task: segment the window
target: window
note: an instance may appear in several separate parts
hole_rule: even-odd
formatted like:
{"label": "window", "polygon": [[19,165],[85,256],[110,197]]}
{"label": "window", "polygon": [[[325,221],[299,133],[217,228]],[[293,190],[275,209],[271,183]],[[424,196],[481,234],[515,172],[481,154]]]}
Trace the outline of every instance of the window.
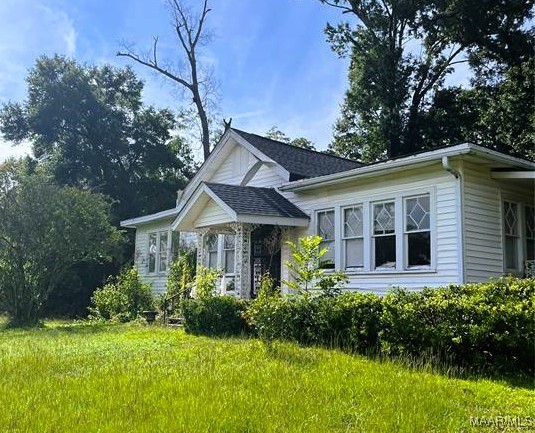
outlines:
{"label": "window", "polygon": [[172,258],[170,254],[171,249],[169,243],[171,239],[170,231],[162,231],[158,232],[153,232],[148,234],[149,241],[148,244],[148,273],[163,272],[167,272],[168,264]]}
{"label": "window", "polygon": [[348,270],[362,268],[364,264],[363,225],[363,209],[361,205],[343,209],[343,228],[342,239],[343,247],[344,267]]}
{"label": "window", "polygon": [[535,207],[531,206],[525,206],[525,222],[526,244],[526,260],[535,260]]}
{"label": "window", "polygon": [[378,203],[373,204],[373,236],[374,258],[374,265],[375,269],[394,269],[396,266],[396,246],[395,223],[395,201]]}
{"label": "window", "polygon": [[504,202],[503,213],[504,211],[504,224],[505,246],[504,250],[505,256],[505,265],[506,269],[517,269],[518,265],[518,206],[516,203],[508,202]]}
{"label": "window", "polygon": [[231,234],[225,234],[224,237],[223,249],[224,265],[224,270],[226,274],[234,274],[235,268],[234,270],[235,264],[235,235]]}
{"label": "window", "polygon": [[156,268],[157,246],[157,233],[149,233],[148,259],[148,268],[149,273],[151,273],[156,272]]}
{"label": "window", "polygon": [[431,262],[430,216],[430,199],[429,195],[422,195],[422,196],[407,198],[405,200],[405,240],[406,262],[406,267],[411,268],[423,266],[430,266]]}
{"label": "window", "polygon": [[205,236],[206,258],[206,266],[210,268],[217,268],[218,262],[217,264],[218,248],[218,236],[215,234],[209,234]]}
{"label": "window", "polygon": [[335,226],[334,221],[335,215],[334,210],[325,210],[317,213],[317,234],[323,238],[320,248],[328,248],[327,253],[323,257],[324,262],[322,267],[327,268],[335,268]]}

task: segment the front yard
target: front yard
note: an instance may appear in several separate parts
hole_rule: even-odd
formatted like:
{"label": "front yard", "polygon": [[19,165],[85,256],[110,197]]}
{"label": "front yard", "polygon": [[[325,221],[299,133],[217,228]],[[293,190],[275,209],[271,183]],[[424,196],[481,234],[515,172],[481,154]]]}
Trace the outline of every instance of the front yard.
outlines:
{"label": "front yard", "polygon": [[254,339],[213,339],[189,336],[179,330],[135,325],[85,325],[67,324],[49,324],[42,330],[0,330],[0,431],[5,432],[337,432],[430,432],[503,431],[505,426],[473,426],[470,417],[517,417],[525,425],[517,431],[530,431],[527,425],[535,418],[535,391],[526,387],[513,387],[504,382],[453,379],[431,372],[415,371],[391,362],[379,362],[324,349],[304,348],[288,343],[275,343],[269,347]]}

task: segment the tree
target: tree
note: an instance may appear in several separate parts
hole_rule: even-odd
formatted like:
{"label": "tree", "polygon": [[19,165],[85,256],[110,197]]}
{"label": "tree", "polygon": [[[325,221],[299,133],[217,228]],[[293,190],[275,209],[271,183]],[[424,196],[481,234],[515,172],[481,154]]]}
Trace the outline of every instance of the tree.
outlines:
{"label": "tree", "polygon": [[315,150],[315,146],[311,141],[304,137],[300,137],[293,139],[289,137],[276,126],[274,126],[264,135],[268,138],[273,140],[278,141],[295,146],[311,150]]}
{"label": "tree", "polygon": [[205,161],[210,153],[210,121],[209,111],[215,108],[215,102],[216,90],[211,70],[207,68],[202,68],[198,57],[199,49],[212,39],[205,28],[206,17],[210,11],[208,4],[208,0],[204,0],[201,12],[197,15],[190,12],[182,0],[166,0],[172,16],[174,29],[179,42],[179,46],[186,58],[184,64],[174,69],[162,65],[158,57],[158,37],[154,37],[151,52],[144,57],[126,46],[124,51],[117,52],[117,56],[128,57],[136,62],[153,70],[173,81],[190,94],[200,125],[200,135]]}
{"label": "tree", "polygon": [[38,175],[22,177],[12,176],[4,165],[2,180],[0,187],[0,303],[7,311],[11,324],[16,326],[36,324],[49,295],[71,271],[73,266],[79,263],[101,262],[110,261],[120,242],[120,233],[109,223],[109,205],[102,196],[70,187],[58,187],[43,177]]}
{"label": "tree", "polygon": [[399,0],[319,0],[323,3],[339,9],[356,20],[354,29],[347,23],[327,27],[326,32],[333,49],[341,56],[351,56],[349,75],[349,87],[343,104],[341,117],[335,126],[335,140],[331,147],[343,155],[368,161],[391,157],[432,147],[434,143],[424,140],[421,133],[425,125],[426,112],[433,101],[436,92],[444,87],[445,78],[454,71],[455,64],[470,62],[473,67],[482,56],[501,64],[521,63],[531,53],[529,32],[523,27],[532,14],[532,0],[513,0],[506,2],[495,0],[435,0],[429,1]]}
{"label": "tree", "polygon": [[28,76],[28,99],[21,103],[9,103],[0,108],[0,131],[6,139],[18,142],[28,138],[33,144],[33,150],[40,169],[50,174],[58,184],[76,186],[104,193],[114,200],[112,209],[114,222],[136,215],[154,212],[173,206],[176,190],[184,187],[194,172],[190,149],[179,139],[171,140],[171,131],[176,125],[174,117],[169,110],[143,106],[141,98],[143,85],[130,68],[117,69],[107,65],[99,67],[85,66],[61,56],[39,58]]}

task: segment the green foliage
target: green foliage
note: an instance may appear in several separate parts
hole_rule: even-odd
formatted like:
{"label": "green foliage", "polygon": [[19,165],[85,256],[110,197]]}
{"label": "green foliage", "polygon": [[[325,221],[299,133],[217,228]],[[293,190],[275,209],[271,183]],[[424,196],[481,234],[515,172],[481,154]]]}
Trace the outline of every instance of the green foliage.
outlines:
{"label": "green foliage", "polygon": [[101,192],[113,199],[113,222],[132,216],[154,212],[174,205],[176,189],[183,187],[194,173],[190,149],[178,139],[172,140],[171,132],[176,126],[174,116],[169,110],[143,106],[142,99],[143,84],[130,68],[115,68],[109,65],[88,66],[61,56],[41,56],[28,74],[28,97],[23,103],[6,103],[0,110],[0,131],[5,139],[17,142],[28,140],[32,142],[35,157],[42,160],[38,165],[59,184],[83,187]]}
{"label": "green foliage", "polygon": [[50,294],[75,272],[76,267],[84,263],[92,264],[109,262],[116,253],[121,240],[120,233],[109,224],[109,205],[102,196],[73,188],[59,187],[51,183],[43,176],[5,176],[0,187],[0,304],[4,305],[13,325],[25,325],[37,323]]}
{"label": "green foliage", "polygon": [[330,347],[334,346],[365,353],[372,352],[403,358],[419,358],[433,353],[438,361],[475,369],[481,369],[530,372],[534,369],[535,339],[535,324],[533,318],[535,307],[535,279],[515,279],[509,278],[478,284],[431,289],[411,293],[403,290],[397,290],[382,298],[372,294],[346,293],[336,297],[318,296],[283,297],[276,295],[263,295],[253,302],[247,312],[248,321],[261,338],[267,341],[279,339]]}
{"label": "green foliage", "polygon": [[[349,56],[351,60],[348,76],[348,88],[341,111],[341,116],[334,127],[335,139],[330,148],[340,154],[369,162],[429,148],[451,141],[458,142],[476,138],[475,143],[504,146],[506,151],[514,151],[529,156],[533,141],[526,141],[526,132],[518,138],[509,133],[518,130],[534,131],[529,119],[533,109],[533,99],[525,96],[534,94],[525,92],[532,84],[532,74],[528,73],[522,87],[506,89],[509,100],[497,101],[494,84],[481,86],[475,79],[471,84],[486,100],[496,98],[493,111],[464,99],[461,113],[469,114],[468,118],[461,118],[462,138],[458,138],[459,125],[452,121],[459,113],[459,101],[441,107],[445,115],[433,119],[438,123],[429,124],[429,120],[446,84],[446,78],[454,72],[456,63],[466,63],[478,77],[483,69],[496,71],[493,78],[495,84],[505,78],[507,70],[533,58],[533,27],[530,21],[533,15],[533,2],[521,0],[502,2],[495,0],[473,0],[416,2],[412,0],[381,1],[319,0],[344,11],[345,17],[354,18],[355,25],[344,22],[335,26],[327,25],[326,33],[333,50],[341,56]],[[512,119],[522,124],[517,127],[509,126]],[[501,114],[490,121],[489,116],[492,112]],[[513,106],[517,96],[521,101],[520,107]],[[469,117],[475,114],[478,120],[471,124]]]}
{"label": "green foliage", "polygon": [[340,291],[347,281],[347,276],[341,272],[337,271],[326,274],[325,269],[322,268],[322,258],[327,252],[327,248],[321,248],[322,237],[318,236],[307,236],[298,239],[298,244],[291,242],[286,242],[291,248],[291,254],[292,260],[285,263],[290,272],[290,281],[283,281],[283,283],[298,294],[307,295],[309,291],[317,287],[326,295],[331,295]]}
{"label": "green foliage", "polygon": [[184,251],[179,252],[178,256],[169,266],[166,287],[166,291],[162,299],[162,309],[167,309],[171,307],[175,310],[179,309],[181,301],[185,298],[189,297],[195,277],[195,263],[196,259],[194,251],[182,250]]}
{"label": "green foliage", "polygon": [[315,150],[315,144],[308,139],[304,137],[300,137],[293,139],[289,137],[276,126],[271,127],[264,136],[270,139],[288,144],[310,150]]}
{"label": "green foliage", "polygon": [[197,299],[208,299],[212,297],[216,294],[216,284],[221,273],[217,270],[202,266],[198,266],[195,280],[195,284],[194,297]]}
{"label": "green foliage", "polygon": [[115,321],[124,322],[136,319],[141,312],[154,309],[154,300],[150,285],[142,282],[136,269],[132,267],[122,271],[116,278],[112,278],[108,283],[101,288],[95,291],[91,300],[92,306],[89,308],[92,318]]}
{"label": "green foliage", "polygon": [[216,297],[212,296],[198,299],[187,299],[182,302],[182,312],[184,319],[184,328],[187,333],[199,335],[223,336],[240,335],[247,333],[248,329],[247,323],[244,317],[244,313],[247,307],[247,302],[244,300],[239,300],[229,296]]}

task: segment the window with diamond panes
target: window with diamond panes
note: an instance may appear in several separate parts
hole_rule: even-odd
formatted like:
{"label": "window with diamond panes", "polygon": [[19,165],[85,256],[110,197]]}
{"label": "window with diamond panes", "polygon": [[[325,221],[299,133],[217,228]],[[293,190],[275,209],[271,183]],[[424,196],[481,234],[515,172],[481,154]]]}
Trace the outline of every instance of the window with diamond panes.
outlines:
{"label": "window with diamond panes", "polygon": [[518,265],[518,206],[516,203],[508,202],[504,202],[504,223],[505,245],[505,263],[506,269],[516,269]]}
{"label": "window with diamond panes", "polygon": [[210,268],[217,268],[217,264],[218,242],[218,235],[214,234],[210,234],[205,236],[206,256],[206,266]]}
{"label": "window with diamond panes", "polygon": [[355,206],[343,209],[343,246],[344,264],[346,270],[363,268],[364,264],[363,237],[363,215],[362,206]]}
{"label": "window with diamond panes", "polygon": [[168,232],[159,232],[159,244],[158,257],[159,265],[158,272],[164,272],[167,270],[168,256]]}
{"label": "window with diamond panes", "polygon": [[148,269],[149,273],[152,273],[156,271],[157,244],[157,233],[149,233],[148,257]]}
{"label": "window with diamond panes", "polygon": [[535,207],[531,206],[525,206],[525,220],[526,242],[526,260],[535,260]]}
{"label": "window with diamond panes", "polygon": [[422,195],[422,196],[407,198],[405,200],[405,240],[406,262],[408,268],[412,267],[429,266],[431,263],[431,246],[430,213],[430,195]]}
{"label": "window with diamond panes", "polygon": [[377,269],[392,269],[396,267],[396,247],[395,224],[395,202],[386,202],[373,204],[373,234],[374,256],[374,267]]}
{"label": "window with diamond panes", "polygon": [[327,253],[322,258],[322,268],[335,268],[335,224],[334,220],[335,216],[334,210],[329,210],[325,211],[317,212],[317,234],[322,237],[323,240],[319,248],[327,248]]}
{"label": "window with diamond panes", "polygon": [[224,237],[223,253],[224,255],[224,267],[225,273],[230,274],[234,273],[235,253],[235,235],[231,234],[226,234]]}

